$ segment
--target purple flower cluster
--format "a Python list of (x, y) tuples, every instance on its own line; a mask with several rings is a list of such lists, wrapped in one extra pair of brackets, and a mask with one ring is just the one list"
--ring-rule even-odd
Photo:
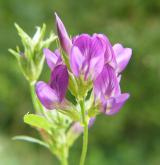
[[(68, 34), (62, 22), (59, 17), (55, 13), (56, 19), (56, 23), (58, 35), (61, 47), (64, 50), (61, 53), (59, 48), (54, 52), (52, 52), (48, 49), (44, 49), (44, 52), (46, 59), (48, 65), (51, 70), (51, 77), (49, 83), (46, 83), (41, 81), (36, 84), (36, 92), (39, 99), (44, 106), (48, 109), (55, 109), (61, 105), (65, 101), (65, 97), (69, 82), (69, 71), (78, 79), (79, 77), (83, 78), (83, 81), (91, 81), (93, 85), (94, 98), (95, 102), (99, 103), (99, 110), (108, 115), (112, 115), (119, 111), (125, 102), (129, 97), (129, 93), (121, 93), (120, 86), (121, 73), (127, 65), (130, 59), (133, 51), (129, 48), (125, 48), (120, 44), (116, 44), (112, 46), (109, 40), (105, 35), (101, 34), (95, 34), (91, 35), (85, 34), (77, 35), (71, 39)], [(62, 54), (60, 54), (64, 52), (66, 54), (69, 61), (69, 69), (64, 62)]]

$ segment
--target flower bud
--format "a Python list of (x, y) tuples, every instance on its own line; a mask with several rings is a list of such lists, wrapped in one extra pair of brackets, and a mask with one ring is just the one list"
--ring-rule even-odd
[(37, 27), (36, 33), (34, 35), (32, 39), (28, 34), (24, 32), (22, 28), (19, 27), (19, 25), (15, 24), (15, 26), (20, 37), (24, 48), (23, 52), (21, 51), (20, 50), (18, 46), (16, 50), (10, 49), (9, 48), (9, 52), (14, 55), (17, 59), (22, 72), (27, 80), (30, 82), (34, 82), (37, 80), (41, 73), (43, 67), (44, 59), (43, 53), (42, 49), (45, 48), (49, 47), (49, 46), (56, 38), (57, 37), (53, 34), (49, 35), (51, 36), (45, 40), (44, 39), (45, 34), (46, 30), (46, 26), (44, 23), (42, 27)]

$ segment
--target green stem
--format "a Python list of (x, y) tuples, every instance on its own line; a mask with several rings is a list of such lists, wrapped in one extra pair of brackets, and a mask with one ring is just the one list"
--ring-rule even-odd
[(82, 116), (82, 121), (84, 126), (83, 139), (83, 144), (81, 156), (80, 161), (80, 165), (84, 165), (86, 157), (88, 144), (88, 125), (86, 119), (85, 110), (84, 105), (84, 101), (80, 101), (81, 110)]
[(61, 160), (60, 158), (61, 164), (62, 165), (68, 165), (68, 160), (66, 155), (64, 155), (66, 154), (62, 155)]
[(67, 159), (63, 159), (61, 162), (62, 165), (68, 165)]
[(40, 110), (38, 105), (37, 102), (35, 94), (35, 83), (37, 82), (34, 82), (30, 83), (30, 89), (32, 101), (34, 108), (36, 112), (36, 113), (40, 113)]

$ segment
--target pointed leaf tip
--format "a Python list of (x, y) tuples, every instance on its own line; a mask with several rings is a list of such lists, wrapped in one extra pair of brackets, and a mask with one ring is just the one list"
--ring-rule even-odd
[(38, 144), (47, 148), (49, 148), (48, 144), (40, 140), (29, 136), (21, 135), (19, 136), (15, 136), (11, 139), (14, 140), (18, 140), (25, 141)]

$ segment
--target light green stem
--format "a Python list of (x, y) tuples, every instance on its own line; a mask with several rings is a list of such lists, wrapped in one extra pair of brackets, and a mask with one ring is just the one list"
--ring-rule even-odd
[(61, 160), (61, 165), (68, 165), (68, 160), (66, 155), (65, 154), (66, 154), (65, 152), (63, 156), (63, 154), (60, 156), (62, 156), (60, 162)]
[(88, 124), (86, 120), (85, 109), (84, 105), (84, 101), (82, 101), (80, 102), (82, 117), (83, 125), (84, 129), (83, 136), (83, 143), (81, 156), (80, 161), (80, 165), (84, 165), (86, 157), (88, 144)]
[(62, 165), (68, 165), (68, 163), (66, 159), (63, 159), (61, 162)]

